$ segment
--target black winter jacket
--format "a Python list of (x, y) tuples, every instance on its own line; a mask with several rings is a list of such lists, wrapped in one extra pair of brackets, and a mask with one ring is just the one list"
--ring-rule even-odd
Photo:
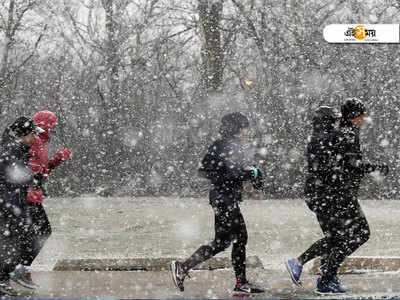
[(372, 172), (380, 168), (380, 166), (363, 161), (363, 157), (360, 146), (359, 129), (349, 122), (342, 122), (341, 127), (337, 130), (335, 129), (314, 131), (311, 137), (307, 147), (308, 174), (306, 178), (305, 189), (306, 201), (310, 209), (316, 212), (326, 212), (331, 209), (334, 212), (358, 207), (357, 201), (361, 180), (365, 174)]
[(363, 161), (363, 156), (360, 145), (360, 137), (359, 129), (350, 122), (342, 121), (340, 129), (343, 135), (343, 139), (340, 150), (343, 157), (342, 168), (342, 189), (343, 197), (351, 197), (357, 199), (361, 181), (365, 175), (379, 169), (380, 165), (370, 163), (370, 162)]
[(214, 142), (209, 148), (201, 163), (199, 170), (199, 175), (208, 179), (211, 181), (210, 198), (210, 204), (214, 206), (218, 206), (221, 204), (231, 206), (238, 202), (242, 201), (243, 181), (245, 181), (253, 179), (253, 171), (247, 166), (245, 162), (243, 150), (241, 145), (239, 139), (234, 137), (235, 138), (223, 138)]
[(10, 139), (5, 142), (4, 138), (0, 155), (0, 206), (7, 209), (11, 207), (14, 209), (15, 214), (18, 214), (19, 210), (23, 210), (26, 200), (28, 189), (33, 180), (33, 173), (30, 167), (29, 158), (29, 147), (28, 147), (19, 141), (14, 139)]
[(337, 191), (341, 184), (341, 145), (343, 138), (341, 131), (331, 128), (319, 128), (314, 130), (310, 138), (307, 147), (307, 160), (308, 166), (307, 170), (308, 172), (305, 183), (305, 188), (306, 202), (310, 209), (314, 211), (326, 211), (334, 204), (336, 197)]

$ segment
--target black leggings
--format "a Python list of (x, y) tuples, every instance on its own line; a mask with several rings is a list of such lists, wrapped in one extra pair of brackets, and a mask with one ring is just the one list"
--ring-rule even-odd
[(359, 204), (356, 202), (343, 211), (334, 213), (317, 213), (317, 218), (325, 237), (316, 242), (298, 258), (300, 263), (304, 264), (317, 257), (321, 257), (321, 264), (327, 264), (323, 271), (323, 275), (327, 280), (331, 280), (336, 275), (339, 268), (347, 256), (351, 254), (355, 251), (369, 239), (370, 235), (369, 225)]
[(42, 204), (40, 203), (28, 203), (26, 208), (28, 221), (29, 221), (30, 225), (31, 236), (25, 239), (23, 245), (22, 260), (22, 264), (23, 264), (29, 267), (40, 252), (48, 238), (51, 236), (52, 230), (46, 213)]
[(12, 205), (8, 203), (0, 205), (0, 282), (8, 281), (10, 277), (9, 273), (13, 271), (17, 265), (21, 263), (21, 257), (24, 250), (24, 242), (31, 234), (29, 225), (27, 222), (24, 207), (20, 206)]
[(236, 205), (228, 207), (224, 205), (217, 207), (213, 207), (215, 215), (215, 237), (213, 241), (207, 245), (202, 246), (190, 257), (183, 264), (185, 269), (189, 270), (193, 268), (197, 265), (203, 262), (228, 248), (232, 242), (232, 263), (236, 278), (238, 278), (244, 282), (246, 279), (246, 268), (245, 264), (246, 256), (247, 232), (245, 223), (239, 207)]

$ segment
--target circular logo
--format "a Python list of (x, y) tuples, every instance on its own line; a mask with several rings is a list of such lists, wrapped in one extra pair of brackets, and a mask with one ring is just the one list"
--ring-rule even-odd
[(359, 40), (363, 40), (366, 36), (366, 30), (367, 30), (365, 26), (363, 25), (359, 25), (354, 28), (354, 37)]

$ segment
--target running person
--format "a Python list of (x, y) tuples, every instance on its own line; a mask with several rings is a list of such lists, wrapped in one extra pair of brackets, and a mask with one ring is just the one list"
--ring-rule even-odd
[(38, 287), (33, 281), (31, 276), (30, 267), (37, 256), (52, 233), (52, 229), (43, 205), (43, 199), (46, 193), (46, 184), (47, 178), (51, 171), (70, 158), (71, 152), (67, 149), (59, 150), (50, 160), (48, 157), (48, 150), (47, 145), (50, 141), (52, 136), (55, 132), (57, 124), (57, 118), (55, 114), (49, 111), (45, 110), (34, 114), (33, 119), (36, 125), (45, 131), (35, 137), (34, 143), (30, 149), (30, 164), (33, 171), (43, 175), (43, 180), (36, 185), (30, 188), (26, 199), (27, 203), (26, 205), (32, 227), (32, 235), (29, 239), (25, 240), (25, 246), (22, 255), (22, 261), (11, 275), (11, 279), (17, 283), (27, 288), (34, 289)]
[[(232, 244), (232, 263), (236, 278), (236, 283), (233, 294), (237, 296), (264, 293), (262, 289), (247, 281), (245, 260), (246, 256), (247, 232), (245, 222), (238, 203), (242, 201), (243, 181), (261, 182), (262, 174), (258, 168), (245, 166), (244, 155), (239, 136), (247, 134), (249, 125), (247, 117), (240, 113), (229, 113), (222, 118), (220, 130), (221, 138), (214, 142), (203, 159), (198, 173), (212, 182), (209, 194), (209, 201), (215, 215), (215, 238), (211, 243), (202, 246), (191, 256), (183, 262), (175, 261), (171, 263), (172, 278), (176, 286), (180, 291), (184, 291), (184, 280), (190, 270), (196, 266), (226, 249)], [(259, 183), (258, 188), (263, 188)]]
[[(295, 285), (301, 286), (300, 277), (303, 265), (316, 257), (321, 257), (321, 277), (317, 279), (317, 287), (316, 292), (323, 294), (345, 293), (347, 291), (341, 284), (337, 276), (338, 269), (346, 257), (350, 255), (369, 239), (370, 233), (368, 223), (358, 201), (358, 192), (361, 179), (365, 174), (378, 170), (387, 175), (388, 167), (384, 165), (375, 165), (362, 161), (359, 138), (359, 130), (365, 116), (365, 107), (360, 101), (352, 99), (347, 101), (341, 108), (342, 114), (339, 131), (331, 128), (319, 135), (321, 140), (312, 138), (308, 148), (309, 175), (306, 181), (306, 188), (307, 204), (316, 214), (325, 237), (315, 243), (299, 257), (288, 260), (286, 266)], [(329, 164), (323, 163), (321, 169), (321, 157), (332, 157)], [(330, 141), (328, 146), (323, 141)], [(320, 149), (316, 153), (313, 149)]]
[(34, 174), (30, 168), (29, 157), (29, 151), (34, 141), (36, 133), (44, 132), (34, 124), (33, 120), (23, 117), (19, 117), (14, 123), (7, 127), (3, 134), (1, 144), (2, 148), (0, 154), (0, 295), (13, 296), (18, 296), (18, 292), (10, 285), (10, 274), (22, 259), (21, 254), (24, 247), (24, 241), (30, 238), (31, 234), (26, 215), (26, 199), (28, 192), (28, 188), (36, 178), (40, 182), (41, 174)]

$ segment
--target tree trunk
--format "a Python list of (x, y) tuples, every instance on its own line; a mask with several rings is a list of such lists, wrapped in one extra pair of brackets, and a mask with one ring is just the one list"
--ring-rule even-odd
[(4, 105), (8, 102), (10, 93), (10, 86), (9, 88), (10, 83), (9, 58), (9, 53), (12, 47), (14, 40), (13, 32), (15, 32), (13, 29), (14, 24), (15, 2), (14, 0), (10, 0), (8, 10), (8, 18), (7, 23), (4, 34), (5, 41), (4, 46), (4, 50), (1, 63), (0, 76), (0, 111), (4, 111), (3, 110)]
[(107, 39), (105, 43), (104, 56), (106, 71), (106, 87), (102, 97), (103, 102), (102, 123), (102, 155), (103, 157), (101, 165), (102, 166), (103, 182), (107, 187), (106, 194), (112, 194), (115, 189), (113, 178), (119, 168), (118, 163), (120, 155), (122, 155), (120, 137), (119, 139), (121, 121), (122, 118), (121, 113), (121, 97), (119, 94), (119, 69), (120, 59), (118, 55), (118, 25), (115, 20), (114, 0), (102, 0), (102, 4), (105, 11), (105, 27)]
[(203, 42), (201, 51), (202, 65), (201, 73), (202, 83), (206, 90), (217, 91), (221, 89), (223, 77), (223, 61), (224, 57), (223, 48), (221, 42), (221, 38), (220, 25), (223, 8), (223, 0), (218, 1), (200, 0), (198, 2), (198, 7), (201, 30), (203, 38)]

